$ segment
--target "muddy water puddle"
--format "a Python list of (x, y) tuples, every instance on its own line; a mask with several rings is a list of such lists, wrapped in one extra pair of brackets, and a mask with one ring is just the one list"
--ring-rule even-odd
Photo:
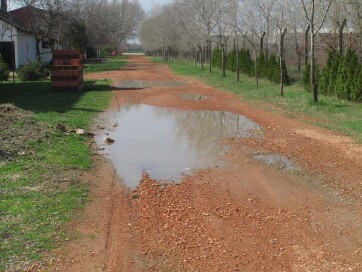
[(275, 154), (254, 154), (253, 157), (256, 160), (264, 163), (269, 166), (274, 166), (290, 171), (296, 171), (300, 170), (299, 167), (294, 164), (291, 160), (284, 156)]
[(181, 94), (180, 97), (185, 100), (204, 101), (208, 99), (208, 97), (200, 94), (194, 93), (190, 93), (188, 94)]
[(154, 87), (176, 87), (186, 85), (182, 82), (174, 81), (153, 81), (135, 80), (124, 80), (117, 86), (121, 89), (126, 89), (124, 90), (131, 89), (142, 89)]
[[(185, 174), (191, 174), (192, 170), (212, 167), (221, 166), (220, 155), (226, 151), (226, 146), (219, 143), (218, 139), (231, 136), (247, 137), (252, 136), (252, 131), (260, 131), (260, 126), (243, 116), (228, 112), (214, 111), (185, 111), (168, 108), (162, 108), (140, 104), (125, 106), (116, 111), (104, 113), (101, 120), (109, 130), (101, 131), (97, 136), (97, 143), (102, 148), (104, 153), (112, 162), (118, 174), (129, 188), (136, 188), (144, 173), (148, 173), (152, 179), (177, 182)], [(106, 145), (103, 140), (106, 136), (114, 140), (113, 145)]]

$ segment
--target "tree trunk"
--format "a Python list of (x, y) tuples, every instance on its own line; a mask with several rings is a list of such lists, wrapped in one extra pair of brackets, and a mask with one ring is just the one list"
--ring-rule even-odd
[(298, 56), (298, 61), (297, 59), (298, 63), (297, 65), (299, 66), (297, 67), (299, 72), (301, 71), (301, 61), (302, 57), (301, 54), (296, 55)]
[(208, 41), (209, 58), (209, 70), (211, 74), (212, 71), (212, 51), (211, 44), (211, 40)]
[(204, 70), (203, 55), (203, 49), (200, 45), (199, 47), (200, 57), (200, 62), (202, 70)]
[(310, 59), (311, 61), (310, 66), (311, 64), (310, 73), (310, 80), (311, 88), (313, 95), (314, 103), (318, 103), (318, 94), (316, 82), (315, 73), (315, 38), (313, 26), (311, 28), (311, 46)]
[(225, 67), (226, 66), (225, 63), (225, 46), (223, 43), (222, 48), (222, 74), (225, 78), (226, 74)]
[(198, 51), (194, 51), (194, 60), (195, 58), (194, 64), (194, 66), (196, 69), (197, 65)]
[(236, 39), (236, 68), (237, 82), (240, 82), (239, 64), (239, 50), (238, 39)]
[[(267, 31), (266, 40), (266, 46), (265, 53), (266, 59), (269, 59), (269, 43), (270, 27), (270, 16), (267, 16), (267, 29), (266, 33)], [(264, 41), (263, 43), (263, 48), (264, 46)]]
[(284, 96), (284, 71), (283, 67), (284, 59), (284, 38), (287, 31), (287, 29), (284, 29), (283, 33), (281, 33), (280, 42), (280, 78), (281, 76), (280, 83), (280, 88), (281, 96)]
[(305, 67), (307, 66), (309, 57), (309, 49), (308, 51), (309, 45), (309, 36), (310, 26), (309, 24), (305, 32), (305, 42), (304, 49), (305, 47), (304, 58), (304, 63)]
[(258, 58), (257, 53), (256, 47), (254, 47), (255, 60), (254, 64), (255, 62), (255, 68), (254, 66), (255, 71), (255, 75), (256, 81), (257, 86), (259, 86), (258, 70), (257, 59)]
[(338, 40), (338, 52), (341, 54), (343, 54), (343, 32), (347, 22), (347, 19), (344, 19), (342, 23), (339, 27)]
[(263, 53), (264, 51), (264, 38), (266, 34), (266, 32), (263, 32), (261, 37), (260, 40), (260, 52)]

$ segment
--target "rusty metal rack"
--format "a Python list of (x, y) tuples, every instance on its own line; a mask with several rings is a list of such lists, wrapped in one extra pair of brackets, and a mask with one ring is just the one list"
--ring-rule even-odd
[(51, 67), (51, 85), (53, 90), (66, 89), (83, 90), (83, 55), (81, 51), (77, 50), (54, 50), (53, 55), (53, 64)]

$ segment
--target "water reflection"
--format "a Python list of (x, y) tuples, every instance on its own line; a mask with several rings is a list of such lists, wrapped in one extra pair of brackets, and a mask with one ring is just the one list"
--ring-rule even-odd
[(122, 89), (141, 89), (153, 87), (172, 87), (183, 86), (184, 84), (183, 82), (173, 81), (153, 81), (135, 80), (124, 80), (120, 83), (119, 88)]
[[(117, 171), (128, 187), (135, 188), (142, 176), (143, 172), (147, 172), (153, 179), (178, 181), (182, 174), (188, 174), (194, 169), (212, 167), (220, 164), (219, 155), (224, 152), (226, 147), (216, 140), (222, 137), (233, 136), (249, 136), (250, 132), (260, 128), (257, 124), (242, 116), (228, 112), (212, 111), (184, 111), (166, 108), (161, 108), (144, 105), (129, 105), (122, 108), (118, 111), (105, 113), (104, 118), (109, 121), (110, 128), (115, 122), (119, 125), (108, 135), (116, 141), (112, 146), (105, 146), (105, 150), (115, 167)], [(98, 143), (102, 144), (103, 135), (98, 135), (97, 139)]]

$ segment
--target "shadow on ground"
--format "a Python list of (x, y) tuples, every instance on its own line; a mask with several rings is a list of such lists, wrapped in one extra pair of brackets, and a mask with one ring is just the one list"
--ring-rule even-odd
[(53, 91), (49, 81), (43, 81), (39, 82), (35, 82), (7, 83), (0, 85), (0, 104), (10, 103), (22, 109), (31, 111), (35, 113), (46, 112), (53, 112), (64, 113), (71, 110), (96, 111), (92, 109), (82, 108), (78, 108), (75, 106), (82, 96), (88, 92), (97, 91), (111, 91), (112, 89), (110, 85), (105, 81), (86, 81), (82, 91), (72, 90)]

